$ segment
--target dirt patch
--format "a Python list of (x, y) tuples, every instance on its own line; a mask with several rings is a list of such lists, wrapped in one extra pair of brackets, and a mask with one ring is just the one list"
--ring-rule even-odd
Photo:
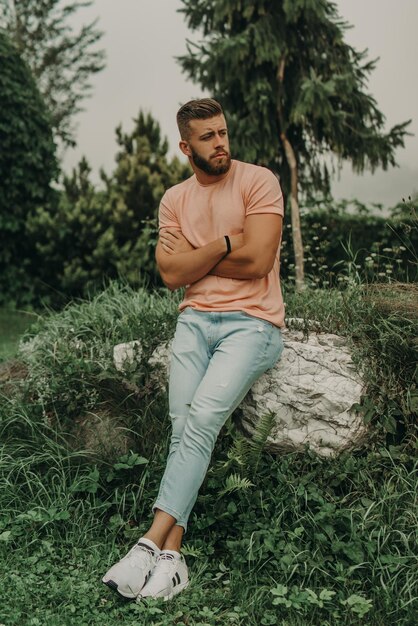
[(21, 381), (25, 380), (28, 374), (28, 369), (25, 364), (15, 359), (1, 363), (0, 364), (0, 394), (7, 396), (11, 396), (15, 392)]
[(93, 412), (88, 412), (79, 417), (76, 421), (71, 433), (71, 437), (70, 444), (72, 448), (79, 450), (87, 450), (97, 456), (108, 461), (119, 457), (124, 454), (128, 453), (130, 449), (134, 448), (134, 437), (132, 432), (126, 426), (121, 418), (116, 416), (109, 409), (100, 409)]
[(414, 283), (380, 283), (378, 284), (372, 284), (365, 287), (365, 298), (374, 304), (375, 307), (382, 313), (387, 315), (396, 314), (412, 321), (418, 321), (418, 284)]

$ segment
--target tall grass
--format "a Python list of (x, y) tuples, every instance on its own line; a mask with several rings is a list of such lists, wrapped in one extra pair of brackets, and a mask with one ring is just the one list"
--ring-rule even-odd
[(0, 362), (4, 361), (13, 357), (17, 348), (19, 338), (31, 323), (36, 316), (36, 314), (4, 308), (0, 310)]

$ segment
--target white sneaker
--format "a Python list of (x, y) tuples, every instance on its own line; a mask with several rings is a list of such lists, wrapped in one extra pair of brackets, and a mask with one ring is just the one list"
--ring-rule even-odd
[(146, 597), (159, 598), (164, 598), (165, 601), (169, 600), (174, 596), (186, 588), (189, 584), (188, 569), (183, 557), (174, 551), (165, 550), (160, 553), (155, 567), (148, 581), (144, 586), (137, 598), (137, 602)]
[(110, 568), (101, 581), (122, 596), (131, 599), (136, 598), (148, 580), (156, 564), (157, 558), (160, 552), (157, 546), (151, 541), (145, 538), (141, 538), (126, 555), (117, 563)]

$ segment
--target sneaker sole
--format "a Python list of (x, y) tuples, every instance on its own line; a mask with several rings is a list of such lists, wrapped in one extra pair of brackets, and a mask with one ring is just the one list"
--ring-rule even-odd
[(188, 587), (190, 581), (186, 582), (175, 587), (175, 588), (172, 592), (165, 596), (142, 596), (141, 593), (137, 596), (137, 602), (150, 597), (154, 599), (163, 599), (165, 602), (170, 600), (176, 595)]
[(121, 592), (118, 588), (118, 587), (117, 583), (112, 580), (106, 580), (102, 579), (102, 582), (107, 586), (113, 591), (117, 593), (121, 598), (128, 599), (134, 599), (138, 597), (133, 594), (128, 594)]
[(175, 587), (171, 593), (167, 596), (164, 597), (164, 601), (168, 601), (170, 600), (176, 595), (188, 587), (190, 581), (188, 581)]

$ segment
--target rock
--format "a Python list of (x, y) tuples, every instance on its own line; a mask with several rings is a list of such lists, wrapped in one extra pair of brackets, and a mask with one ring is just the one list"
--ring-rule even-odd
[(359, 402), (364, 391), (364, 383), (354, 367), (348, 347), (342, 337), (330, 334), (310, 334), (307, 340), (301, 331), (285, 331), (283, 335), (285, 347), (281, 360), (273, 369), (265, 373), (252, 387), (240, 407), (242, 428), (249, 434), (253, 433), (259, 417), (271, 411), (276, 415), (273, 428), (265, 446), (272, 452), (293, 449), (303, 449), (306, 443), (321, 456), (332, 456), (345, 449), (353, 448), (364, 440), (367, 430), (360, 415), (354, 411), (353, 406)]
[(133, 363), (134, 360), (141, 360), (142, 354), (142, 348), (140, 340), (136, 340), (130, 342), (118, 344), (114, 346), (113, 353), (113, 359), (115, 366), (118, 371), (123, 371), (125, 365)]
[[(310, 332), (308, 337), (301, 330), (285, 330), (283, 334), (285, 348), (281, 359), (275, 367), (266, 373), (254, 384), (237, 411), (240, 425), (246, 434), (252, 435), (257, 425), (259, 417), (273, 411), (276, 417), (266, 447), (273, 452), (288, 450), (303, 450), (306, 444), (321, 456), (332, 456), (345, 449), (353, 448), (363, 441), (367, 433), (362, 417), (355, 412), (354, 405), (360, 402), (364, 387), (361, 376), (356, 372), (345, 338), (331, 334)], [(171, 342), (158, 346), (149, 361), (154, 371), (153, 377), (155, 386), (163, 390), (167, 382)], [(125, 348), (130, 344), (121, 344), (124, 348), (126, 356), (124, 363), (132, 362), (136, 351)], [(309, 326), (316, 328), (316, 323)]]

